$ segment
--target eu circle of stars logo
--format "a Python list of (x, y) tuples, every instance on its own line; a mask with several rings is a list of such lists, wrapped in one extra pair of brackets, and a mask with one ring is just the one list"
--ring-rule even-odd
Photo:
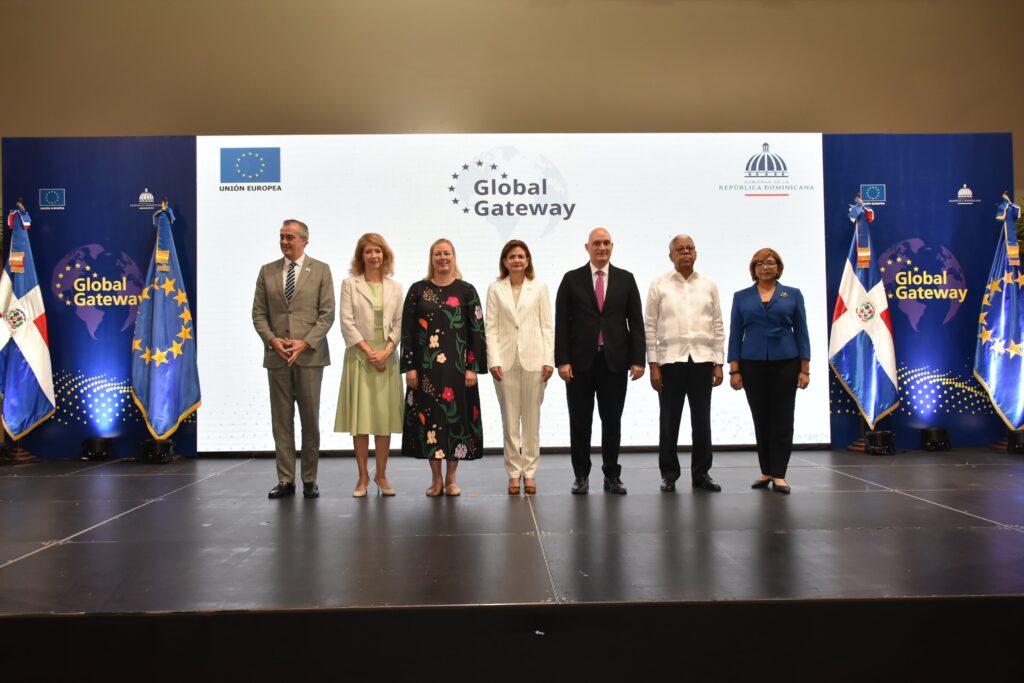
[(243, 152), (236, 157), (235, 162), (235, 170), (238, 176), (250, 180), (257, 180), (265, 173), (267, 166), (266, 161), (259, 151), (249, 150)]
[(249, 147), (233, 148), (225, 147), (220, 149), (220, 183), (281, 183), (281, 147)]

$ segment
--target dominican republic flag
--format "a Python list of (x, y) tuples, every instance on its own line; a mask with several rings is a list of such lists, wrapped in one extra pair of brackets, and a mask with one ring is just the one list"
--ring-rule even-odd
[(899, 400), (892, 326), (885, 289), (879, 269), (872, 261), (872, 247), (868, 223), (874, 220), (873, 210), (863, 205), (859, 193), (849, 211), (849, 218), (854, 224), (854, 235), (840, 285), (839, 294), (834, 311), (829, 350), (830, 365), (843, 386), (854, 400), (869, 429), (873, 429), (878, 421), (898, 407)]
[(193, 320), (172, 234), (173, 212), (166, 206), (154, 215), (153, 221), (157, 229), (156, 242), (147, 275), (147, 285), (142, 292), (132, 343), (132, 396), (143, 415), (147, 428), (154, 439), (165, 439), (171, 436), (185, 419), (200, 407), (200, 390), (197, 366), (197, 351)]
[(1011, 430), (1021, 430), (1024, 426), (1024, 364), (1024, 272), (1021, 267), (1019, 248), (1015, 224), (1020, 216), (1021, 209), (1005, 193), (996, 220), (1002, 224), (996, 250), (982, 302), (977, 339), (974, 374), (984, 387), (996, 411)]
[(32, 223), (27, 212), (21, 205), (8, 215), (8, 225), (12, 232), (9, 256), (0, 280), (0, 309), (5, 319), (0, 326), (0, 391), (3, 395), (2, 419), (4, 428), (13, 439), (19, 439), (51, 416), (56, 410), (45, 311), (35, 269), (27, 230)]

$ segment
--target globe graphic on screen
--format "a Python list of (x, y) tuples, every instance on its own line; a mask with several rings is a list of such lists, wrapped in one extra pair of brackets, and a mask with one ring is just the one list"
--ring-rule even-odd
[[(85, 326), (90, 337), (97, 340), (97, 333), (107, 326), (115, 325), (120, 333), (133, 327), (137, 312), (137, 306), (122, 303), (105, 306), (76, 304), (76, 295), (87, 295), (108, 294), (122, 296), (139, 295), (142, 290), (144, 277), (135, 261), (124, 252), (110, 252), (103, 245), (94, 243), (80, 246), (67, 253), (55, 264), (51, 279), (51, 290), (58, 300), (58, 307), (72, 309)], [(110, 281), (123, 282), (126, 286), (124, 291), (90, 291), (82, 292), (76, 289), (75, 281), (82, 279), (101, 281), (105, 278)]]
[[(511, 146), (500, 146), (486, 150), (467, 162), (473, 172), (461, 174), (456, 183), (457, 195), (472, 213), (476, 203), (481, 200), (503, 204), (510, 201), (516, 203), (564, 204), (568, 202), (568, 193), (566, 183), (559, 169), (548, 159), (540, 155), (528, 155)], [(507, 239), (515, 232), (518, 238), (543, 237), (565, 223), (564, 216), (538, 215), (488, 215), (482, 217), (495, 227), (502, 239)], [(514, 179), (524, 183), (539, 183), (543, 180), (547, 180), (547, 193), (543, 195), (496, 195), (480, 196), (474, 190), (474, 183), (482, 179), (511, 183)], [(484, 161), (483, 172), (476, 172), (475, 161)], [(491, 169), (492, 164), (498, 168)]]
[[(945, 271), (948, 275), (948, 283), (944, 285), (929, 285), (929, 287), (944, 289), (966, 289), (966, 280), (959, 261), (949, 249), (941, 245), (929, 245), (924, 239), (916, 237), (901, 241), (882, 253), (878, 263), (886, 269), (881, 273), (887, 292), (895, 292), (896, 277), (901, 271), (926, 272), (936, 275)], [(905, 299), (896, 301), (896, 309), (904, 314), (915, 332), (919, 331), (918, 326), (929, 306), (941, 306), (947, 308), (942, 324), (949, 324), (963, 303), (955, 299), (944, 300), (912, 299)], [(913, 271), (916, 266), (920, 271)]]

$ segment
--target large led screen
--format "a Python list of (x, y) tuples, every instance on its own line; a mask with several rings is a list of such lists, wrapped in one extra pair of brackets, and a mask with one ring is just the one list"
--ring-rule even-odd
[[(747, 266), (757, 248), (772, 246), (785, 258), (784, 282), (804, 292), (812, 342), (812, 383), (797, 396), (796, 443), (829, 443), (829, 421), (821, 136), (817, 134), (591, 134), (199, 137), (197, 144), (198, 257), (197, 322), (203, 397), (197, 444), (199, 452), (273, 450), (268, 393), (262, 346), (251, 324), (251, 304), (259, 266), (280, 258), (277, 233), (284, 218), (297, 218), (310, 226), (308, 254), (331, 265), (337, 290), (347, 273), (357, 238), (367, 231), (381, 232), (396, 252), (396, 280), (406, 286), (425, 276), (430, 243), (443, 236), (454, 242), (462, 274), (483, 296), (497, 276), (499, 251), (507, 239), (522, 239), (531, 246), (537, 277), (548, 284), (552, 301), (563, 273), (587, 263), (584, 245), (592, 228), (607, 227), (614, 240), (613, 264), (634, 273), (644, 300), (650, 280), (670, 270), (668, 242), (678, 233), (692, 236), (698, 248), (697, 270), (718, 282), (727, 334), (733, 292), (752, 285)], [(623, 445), (655, 445), (658, 438), (658, 399), (646, 376), (629, 386), (623, 419)], [(719, 445), (755, 443), (744, 393), (732, 391), (726, 384), (714, 390), (712, 401), (713, 441)], [(333, 432), (344, 347), (337, 321), (329, 336), (333, 364), (325, 371), (321, 405), (322, 449), (351, 449), (350, 436)], [(542, 410), (541, 447), (567, 447), (569, 432), (564, 386), (556, 375), (550, 380)], [(497, 448), (502, 444), (500, 415), (490, 377), (480, 376), (485, 445)], [(688, 412), (679, 438), (688, 444)]]

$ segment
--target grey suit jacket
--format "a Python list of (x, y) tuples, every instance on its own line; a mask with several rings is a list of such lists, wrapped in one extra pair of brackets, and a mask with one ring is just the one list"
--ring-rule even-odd
[(335, 319), (335, 304), (333, 280), (329, 266), (312, 258), (306, 254), (290, 306), (284, 296), (283, 275), (286, 260), (282, 258), (262, 266), (257, 280), (252, 309), (253, 324), (264, 344), (264, 368), (283, 368), (287, 363), (277, 355), (270, 343), (274, 337), (304, 340), (310, 347), (296, 359), (295, 364), (302, 366), (325, 366), (330, 364), (330, 355), (326, 336)]

